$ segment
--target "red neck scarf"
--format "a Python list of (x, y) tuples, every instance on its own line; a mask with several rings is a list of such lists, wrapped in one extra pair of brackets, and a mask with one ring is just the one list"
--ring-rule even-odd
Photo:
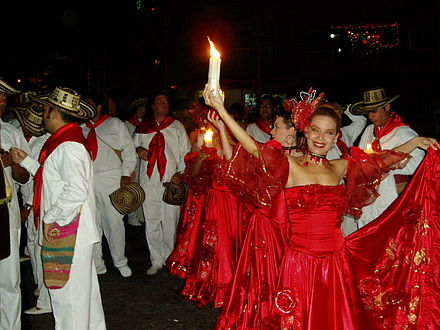
[(62, 143), (71, 141), (83, 144), (88, 151), (88, 146), (87, 141), (84, 137), (82, 130), (77, 123), (69, 123), (58, 129), (45, 143), (40, 153), (39, 160), (40, 166), (34, 178), (34, 195), (33, 199), (34, 215), (34, 220), (36, 228), (39, 228), (40, 218), (40, 212), (42, 196), (43, 176), (43, 166), (45, 161), (54, 150)]
[(165, 140), (164, 136), (160, 131), (166, 128), (172, 124), (176, 120), (168, 115), (159, 125), (154, 119), (152, 120), (144, 121), (137, 127), (135, 132), (142, 134), (156, 133), (152, 139), (148, 147), (149, 152), (148, 155), (148, 161), (147, 174), (150, 179), (157, 161), (158, 169), (160, 176), (161, 181), (165, 173), (166, 166), (167, 160), (165, 154)]
[(255, 123), (256, 123), (257, 127), (265, 133), (270, 135), (271, 133), (272, 128), (260, 117), (258, 117)]
[(129, 123), (130, 123), (134, 126), (136, 127), (140, 125), (141, 123), (141, 121), (139, 117), (135, 114), (134, 113), (130, 120), (129, 118)]
[(90, 121), (86, 122), (85, 124), (90, 130), (88, 134), (87, 139), (89, 146), (91, 154), (92, 160), (95, 161), (97, 157), (98, 149), (98, 144), (97, 137), (95, 129), (105, 122), (107, 119), (111, 118), (111, 116), (107, 114), (103, 114), (94, 124)]
[(394, 112), (392, 112), (390, 117), (383, 127), (382, 129), (381, 129), (375, 125), (374, 127), (374, 131), (373, 131), (375, 139), (372, 144), (372, 149), (377, 152), (381, 151), (382, 150), (379, 139), (393, 131), (396, 128), (403, 126), (408, 126), (409, 128), (409, 125), (403, 122), (400, 116), (398, 115)]

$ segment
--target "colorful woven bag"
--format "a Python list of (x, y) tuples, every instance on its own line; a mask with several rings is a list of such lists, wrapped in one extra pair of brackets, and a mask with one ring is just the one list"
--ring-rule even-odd
[(42, 250), (42, 258), (45, 284), (50, 289), (58, 289), (63, 288), (69, 279), (73, 259), (76, 240), (80, 216), (80, 213), (71, 223), (65, 226), (59, 226), (56, 222), (50, 226), (48, 237), (49, 235), (49, 241), (44, 236)]

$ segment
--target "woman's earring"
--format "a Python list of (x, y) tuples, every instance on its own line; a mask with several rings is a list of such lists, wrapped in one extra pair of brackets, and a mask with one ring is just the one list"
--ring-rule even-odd
[(294, 135), (287, 135), (285, 139), (287, 145), (291, 146), (295, 144), (295, 140), (293, 136)]

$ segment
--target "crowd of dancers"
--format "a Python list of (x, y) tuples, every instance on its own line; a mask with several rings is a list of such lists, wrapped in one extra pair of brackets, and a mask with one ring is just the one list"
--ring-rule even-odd
[[(388, 97), (382, 88), (366, 90), (361, 101), (346, 107), (329, 101), (311, 89), (277, 107), (273, 97), (265, 96), (260, 100), (257, 119), (246, 126), (237, 107), (225, 108), (223, 96), (208, 88), (204, 89), (204, 104), (195, 104), (190, 113), (197, 127), (188, 134), (183, 123), (171, 116), (168, 95), (162, 91), (152, 96), (150, 110), (147, 99), (138, 99), (130, 105), (131, 118), (124, 122), (106, 112), (106, 101), (96, 94), (82, 97), (73, 89), (57, 87), (48, 94), (21, 93), (0, 79), (0, 117), (6, 110), (6, 97), (17, 95), (9, 123), (1, 121), (2, 172), (0, 186), (1, 243), (0, 250), (0, 320), (2, 329), (20, 329), (21, 306), (19, 256), (20, 218), (26, 222), (28, 252), (31, 259), (38, 305), (24, 312), (28, 314), (53, 313), (57, 329), (106, 329), (97, 275), (108, 272), (102, 257), (102, 235), (106, 237), (113, 263), (123, 278), (133, 275), (125, 251), (124, 215), (109, 196), (136, 181), (146, 198), (134, 204), (143, 206), (128, 215), (128, 223), (135, 226), (144, 221), (150, 259), (146, 274), (153, 277), (166, 265), (171, 273), (186, 280), (181, 295), (201, 306), (212, 304), (221, 311), (216, 327), (220, 329), (340, 329), (403, 328), (431, 329), (440, 328), (439, 245), (438, 223), (440, 215), (439, 199), (440, 145), (435, 139), (418, 136), (391, 107), (398, 96)], [(186, 201), (180, 206), (166, 200), (164, 183), (190, 188)], [(348, 126), (341, 125), (344, 114), (352, 121)]]

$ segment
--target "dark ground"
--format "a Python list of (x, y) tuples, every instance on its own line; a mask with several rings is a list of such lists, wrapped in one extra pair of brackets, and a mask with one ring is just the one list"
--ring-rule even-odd
[[(126, 252), (133, 275), (129, 278), (122, 278), (119, 272), (112, 264), (106, 242), (104, 245), (104, 257), (107, 267), (107, 273), (99, 276), (102, 299), (108, 329), (118, 330), (125, 329), (133, 330), (138, 329), (213, 329), (219, 311), (209, 307), (201, 308), (191, 302), (184, 300), (180, 294), (184, 281), (170, 274), (167, 269), (162, 269), (156, 276), (147, 276), (146, 271), (150, 264), (145, 238), (144, 227), (133, 227), (126, 224)], [(30, 262), (26, 261), (21, 263), (22, 282), (23, 310), (35, 306), (36, 299), (33, 295), (34, 287)], [(43, 330), (55, 328), (52, 314), (35, 315), (28, 315), (22, 314), (22, 330)]]

